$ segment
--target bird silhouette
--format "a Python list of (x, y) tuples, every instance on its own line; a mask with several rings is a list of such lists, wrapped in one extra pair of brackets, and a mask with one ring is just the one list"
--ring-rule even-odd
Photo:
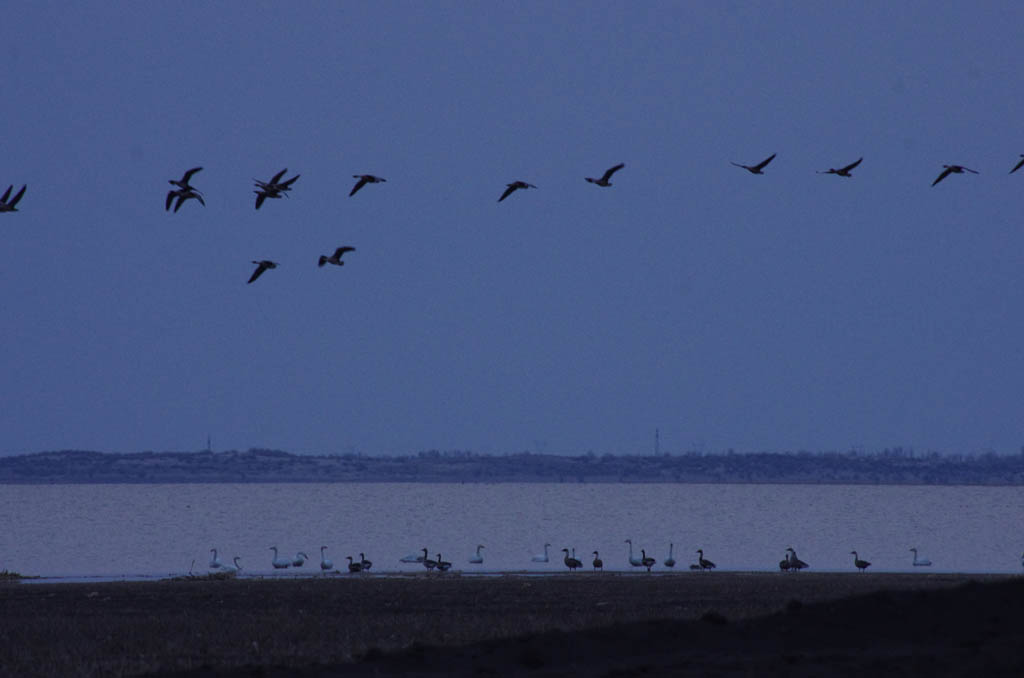
[(261, 276), (266, 270), (276, 268), (278, 264), (270, 260), (260, 260), (251, 262), (258, 265), (247, 282), (247, 284), (251, 283)]
[(12, 212), (17, 211), (16, 206), (23, 196), (28, 185), (23, 185), (17, 194), (13, 198), (8, 201), (13, 187), (11, 184), (0, 199), (0, 212)]
[(937, 178), (933, 181), (932, 186), (934, 186), (948, 176), (953, 173), (961, 174), (965, 172), (971, 172), (969, 173), (980, 174), (977, 171), (960, 165), (943, 165), (944, 169)]
[(735, 166), (743, 168), (754, 174), (764, 174), (763, 169), (778, 155), (774, 153), (772, 155), (756, 165), (750, 166), (732, 162), (730, 163)]
[(347, 252), (355, 251), (355, 247), (346, 246), (342, 246), (337, 248), (331, 256), (320, 255), (318, 262), (318, 266), (321, 267), (328, 263), (339, 266), (343, 266), (344, 262), (340, 258)]
[(364, 174), (360, 175), (353, 175), (353, 178), (359, 179), (349, 193), (349, 197), (351, 197), (364, 186), (368, 183), (379, 183), (386, 182), (386, 179), (369, 174)]
[(508, 184), (506, 189), (498, 200), (499, 203), (505, 199), (515, 191), (519, 189), (536, 188), (535, 185), (522, 181), (517, 181)]
[(1015, 172), (1021, 168), (1024, 164), (1024, 154), (1021, 154), (1021, 160), (1015, 165), (1013, 169), (1011, 169), (1009, 173), (1011, 174)]
[(853, 175), (849, 173), (863, 161), (863, 156), (856, 161), (844, 167), (838, 169), (832, 168), (826, 171), (817, 173), (830, 174), (835, 174), (835, 175), (849, 178)]
[(585, 177), (585, 181), (604, 187), (608, 187), (612, 185), (609, 180), (613, 174), (624, 167), (624, 163), (620, 163), (606, 170), (604, 174), (599, 178)]

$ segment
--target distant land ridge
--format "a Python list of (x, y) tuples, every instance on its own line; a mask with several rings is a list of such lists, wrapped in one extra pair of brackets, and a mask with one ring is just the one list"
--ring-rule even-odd
[(1024, 453), (1003, 456), (990, 452), (974, 455), (917, 454), (896, 447), (875, 453), (831, 452), (682, 453), (640, 456), (636, 455), (587, 454), (574, 456), (525, 452), (491, 455), (462, 451), (425, 451), (405, 456), (327, 455), (293, 454), (278, 450), (112, 453), (70, 450), (0, 457), (0, 484), (111, 483), (262, 483), (287, 482), (406, 482), (729, 483), (965, 485), (1024, 485)]

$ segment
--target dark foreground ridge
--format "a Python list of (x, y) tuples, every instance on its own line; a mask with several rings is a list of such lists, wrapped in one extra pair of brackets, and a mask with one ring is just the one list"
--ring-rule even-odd
[(941, 455), (936, 453), (917, 454), (897, 447), (870, 454), (858, 452), (774, 452), (709, 454), (697, 453), (646, 455), (563, 455), (523, 452), (488, 456), (465, 451), (441, 452), (434, 450), (399, 456), (333, 455), (297, 455), (277, 450), (111, 453), (72, 450), (0, 457), (0, 483), (142, 483), (405, 482), (738, 483), (897, 484), (943, 485), (958, 484), (995, 485), (1024, 485), (1024, 454)]
[(315, 677), (388, 675), (773, 676), (873, 675), (1016, 676), (1024, 637), (1024, 577), (897, 574), (720, 573), (659, 575), (598, 573), (593, 575), (503, 576), (378, 576), (350, 579), (172, 581), (93, 584), (10, 584), (0, 587), (0, 674), (15, 676), (117, 676), (140, 675), (187, 678), (261, 676)]

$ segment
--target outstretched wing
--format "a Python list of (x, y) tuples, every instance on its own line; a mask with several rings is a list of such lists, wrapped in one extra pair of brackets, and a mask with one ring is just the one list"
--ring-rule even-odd
[(932, 186), (934, 186), (945, 178), (954, 171), (951, 167), (948, 167), (943, 170), (943, 172), (933, 181)]
[(26, 191), (27, 185), (23, 185), (23, 186), (20, 190), (13, 198), (8, 204), (12, 208), (17, 205), (17, 204), (21, 199)]
[(277, 184), (278, 182), (283, 176), (287, 172), (287, 168), (285, 168), (272, 177), (269, 183), (272, 184)]
[(961, 165), (961, 169), (968, 172), (976, 174), (979, 174), (979, 172), (975, 170), (966, 167), (962, 167)]
[(168, 192), (165, 203), (165, 211), (169, 210), (174, 199), (178, 195), (178, 191), (172, 190)]
[(774, 152), (773, 154), (754, 167), (754, 169), (760, 171), (765, 167), (777, 156)]
[(262, 262), (260, 262), (248, 281), (247, 284), (251, 283), (257, 279), (267, 268)]
[(188, 197), (192, 197), (196, 199), (205, 207), (205, 202), (202, 196), (197, 192), (192, 192), (190, 196)]
[(624, 162), (619, 164), (606, 170), (606, 171), (602, 177), (602, 181), (608, 181), (613, 174), (624, 167)]
[(355, 251), (355, 248), (350, 246), (343, 246), (337, 248), (333, 254), (333, 258), (338, 259), (347, 252)]
[(506, 189), (498, 200), (499, 203), (505, 199), (519, 187), (514, 184), (508, 184)]
[(182, 183), (187, 184), (192, 176), (203, 169), (202, 167), (196, 167), (190, 169), (186, 171), (182, 179)]
[(1010, 172), (1010, 174), (1014, 173), (1015, 172), (1021, 168), (1024, 164), (1024, 155), (1022, 155), (1022, 160), (1020, 160)]
[(301, 175), (296, 175), (290, 179), (281, 183), (279, 186), (282, 190), (289, 190), (291, 186)]
[(356, 192), (362, 188), (370, 180), (365, 176), (360, 176), (359, 179), (350, 192), (349, 197), (353, 196)]
[[(14, 185), (10, 185), (6, 190), (3, 195), (0, 199), (0, 203), (6, 203), (10, 195)], [(1024, 161), (1021, 162), (1024, 163)]]
[(845, 167), (841, 168), (840, 172), (848, 172), (856, 167), (863, 161), (863, 156), (856, 161)]
[(256, 191), (257, 195), (255, 206), (256, 211), (260, 208), (267, 196), (267, 193), (262, 191)]

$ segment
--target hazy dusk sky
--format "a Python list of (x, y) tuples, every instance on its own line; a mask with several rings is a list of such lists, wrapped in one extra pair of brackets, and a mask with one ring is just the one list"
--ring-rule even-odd
[[(613, 2), (435, 3), (411, 2), (30, 2), (6, 11), (0, 32), (4, 71), (0, 187), (29, 185), (16, 213), (0, 213), (0, 455), (69, 448), (112, 451), (191, 450), (270, 447), (305, 453), (405, 454), (431, 448), (485, 452), (648, 453), (660, 428), (662, 451), (881, 449), (1017, 452), (1024, 440), (1024, 171), (1008, 174), (1024, 152), (1020, 42), (1024, 3)], [(196, 165), (206, 208), (191, 200), (176, 214), (163, 210), (169, 181)], [(256, 212), (251, 184), (284, 168), (301, 175), (287, 200), (269, 200)], [(315, 264), (339, 245), (355, 246), (342, 268)], [(620, 161), (627, 165), (606, 189), (584, 182)], [(865, 157), (851, 179), (815, 174)], [(945, 163), (978, 169), (931, 186)], [(779, 154), (760, 177), (729, 164), (755, 162)], [(249, 286), (252, 259), (281, 263)], [(361, 172), (388, 179), (347, 197)], [(538, 185), (496, 202), (506, 184), (517, 179)]]

